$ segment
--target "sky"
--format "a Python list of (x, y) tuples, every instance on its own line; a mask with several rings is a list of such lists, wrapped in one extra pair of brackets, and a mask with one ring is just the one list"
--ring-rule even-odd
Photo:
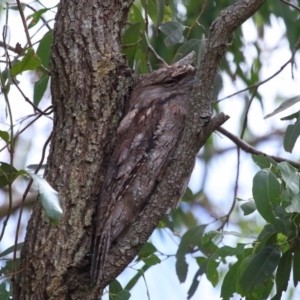
[[(294, 69), (294, 80), (291, 76), (291, 67), (287, 66), (276, 78), (258, 88), (263, 97), (264, 109), (263, 111), (258, 101), (254, 101), (249, 113), (249, 125), (253, 133), (258, 136), (268, 135), (276, 129), (286, 129), (287, 123), (280, 121), (280, 118), (299, 110), (300, 104), (296, 104), (285, 111), (269, 119), (264, 119), (265, 115), (271, 112), (279, 105), (280, 101), (299, 95), (300, 78), (298, 69)], [(204, 174), (203, 164), (199, 161), (196, 162), (189, 186), (194, 193), (200, 189), (199, 183), (205, 175), (207, 182), (206, 191), (215, 206), (219, 208), (218, 215), (223, 215), (227, 213), (231, 205), (233, 197), (233, 184), (236, 174), (236, 150), (226, 152), (210, 162), (208, 173)], [(187, 292), (194, 275), (197, 269), (195, 264), (191, 263), (186, 283), (180, 284), (175, 271), (175, 260), (173, 256), (147, 271), (145, 275), (145, 280), (141, 279), (131, 293), (131, 300), (148, 299), (147, 290), (150, 294), (150, 300), (172, 299), (177, 300), (186, 299)], [(260, 74), (262, 80), (274, 74), (289, 58), (291, 54), (286, 40), (281, 38), (285, 31), (284, 22), (273, 17), (271, 21), (271, 26), (265, 30), (265, 40), (261, 46), (264, 50), (262, 56), (264, 63)], [(17, 152), (15, 156), (16, 168), (23, 168), (27, 165), (37, 163), (44, 143), (51, 131), (52, 125), (52, 119), (42, 118), (26, 133), (27, 138), (23, 142), (23, 149), (28, 149), (29, 153)], [(245, 199), (251, 198), (252, 179), (258, 169), (252, 161), (249, 155), (242, 152), (238, 197)], [(241, 94), (220, 102), (221, 110), (231, 118), (224, 124), (224, 128), (236, 134), (240, 121), (240, 113), (243, 107)], [(157, 231), (152, 235), (151, 240), (160, 251), (167, 254), (174, 255), (178, 246), (179, 240), (174, 237), (165, 229), (163, 233)], [(253, 59), (256, 55), (256, 49), (251, 43), (257, 39), (257, 33), (252, 21), (248, 20), (242, 27), (244, 35), (247, 39), (243, 50), (248, 64), (243, 66), (245, 69), (252, 65)], [(296, 160), (300, 149), (300, 142), (296, 144), (292, 155), (284, 151), (281, 140), (274, 140), (258, 144), (258, 150), (271, 154)], [(31, 107), (23, 102), (18, 92), (12, 87), (10, 98), (15, 122), (20, 122), (21, 118), (32, 113)], [(9, 15), (10, 44), (14, 45), (18, 42), (23, 45), (25, 41), (20, 19), (16, 12)], [(199, 287), (193, 299), (203, 299), (218, 300), (220, 291), (212, 286), (203, 275)], [(238, 80), (233, 84), (231, 80), (226, 74), (222, 74), (223, 80), (223, 87), (219, 95), (219, 100), (244, 88), (243, 83)], [(26, 72), (22, 78), (20, 86), (29, 99), (33, 97), (32, 85), (37, 78), (30, 72)], [(0, 252), (14, 243), (10, 237), (14, 236), (16, 217), (11, 217), (4, 239), (0, 246)], [(134, 275), (139, 265), (128, 267), (119, 278), (123, 286)], [(233, 146), (232, 142), (219, 134), (214, 133), (216, 137), (216, 144), (221, 149), (226, 149)], [(0, 110), (0, 129), (7, 129), (5, 111)], [(201, 223), (209, 222), (213, 219), (199, 210), (197, 214)], [(41, 108), (46, 108), (52, 99), (48, 90), (41, 104)], [(229, 245), (235, 243), (237, 239), (228, 237), (223, 241)], [(0, 161), (7, 161), (8, 155), (0, 152)], [(4, 194), (0, 192), (0, 205), (5, 201)], [(233, 223), (225, 230), (237, 230)], [(2, 13), (0, 24), (2, 29), (5, 20)], [(24, 189), (24, 185), (20, 185), (18, 189), (20, 194)], [(294, 299), (300, 298), (300, 291), (298, 290)], [(187, 261), (193, 261), (192, 257), (187, 257)], [(300, 58), (296, 55), (296, 65)], [(0, 104), (4, 99), (0, 94)], [(258, 223), (263, 221), (256, 217)], [(41, 30), (38, 36), (44, 35)], [(23, 230), (20, 239), (25, 235)], [(233, 62), (231, 68), (235, 68)], [(283, 300), (288, 299), (284, 295)], [(25, 14), (30, 13), (25, 10)], [(228, 53), (228, 58), (232, 60)]]

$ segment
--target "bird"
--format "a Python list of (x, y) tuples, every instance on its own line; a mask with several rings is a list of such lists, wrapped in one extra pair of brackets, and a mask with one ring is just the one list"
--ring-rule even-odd
[(175, 64), (170, 66), (165, 66), (148, 74), (144, 75), (134, 88), (131, 94), (127, 110), (117, 129), (115, 144), (108, 166), (98, 201), (96, 213), (91, 268), (91, 279), (94, 284), (102, 275), (107, 255), (113, 243), (124, 237), (131, 225), (138, 217), (149, 200), (157, 184), (163, 180), (164, 171), (173, 157), (182, 137), (186, 117), (189, 95), (195, 81), (196, 68), (189, 64), (183, 65)]

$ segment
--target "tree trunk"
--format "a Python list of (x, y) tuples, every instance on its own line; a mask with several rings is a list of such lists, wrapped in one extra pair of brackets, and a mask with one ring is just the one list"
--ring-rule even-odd
[(61, 1), (56, 17), (51, 56), (51, 87), (54, 115), (53, 135), (45, 175), (46, 179), (59, 193), (64, 214), (58, 226), (52, 226), (46, 218), (40, 204), (36, 202), (27, 230), (27, 234), (21, 256), (21, 265), (22, 273), (17, 276), (14, 286), (14, 299), (93, 299), (88, 290), (90, 280), (89, 273), (89, 259), (93, 229), (93, 216), (97, 199), (111, 152), (116, 128), (122, 115), (122, 111), (132, 80), (131, 72), (121, 51), (121, 30), (125, 25), (129, 8), (132, 1), (91, 0), (89, 1)]
[(96, 204), (111, 153), (116, 129), (122, 115), (124, 104), (129, 95), (129, 89), (133, 83), (131, 73), (121, 52), (121, 34), (126, 22), (129, 7), (133, 1), (102, 0), (72, 1), (61, 1), (56, 18), (51, 56), (51, 86), (54, 114), (54, 124), (52, 141), (45, 176), (48, 181), (60, 194), (60, 199), (64, 214), (58, 226), (51, 226), (44, 214), (39, 203), (35, 205), (27, 230), (25, 242), (22, 250), (20, 272), (16, 277), (14, 284), (14, 299), (44, 299), (98, 299), (104, 287), (115, 278), (127, 266), (147, 240), (164, 213), (177, 202), (179, 188), (188, 177), (193, 167), (195, 157), (212, 132), (229, 118), (223, 114), (217, 115), (204, 127), (211, 113), (211, 92), (218, 66), (226, 50), (228, 38), (233, 31), (256, 11), (266, 0), (241, 0), (222, 12), (211, 28), (205, 51), (198, 73), (198, 81), (190, 97), (186, 125), (182, 140), (160, 183), (156, 187), (148, 203), (137, 221), (133, 224), (125, 238), (112, 248), (108, 255), (102, 279), (97, 286), (90, 286), (90, 265), (92, 240), (94, 228), (93, 220)]

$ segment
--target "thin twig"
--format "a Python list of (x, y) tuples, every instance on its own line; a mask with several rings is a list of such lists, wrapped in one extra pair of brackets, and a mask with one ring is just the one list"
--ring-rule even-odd
[(27, 40), (29, 47), (32, 47), (32, 45), (29, 33), (26, 22), (22, 6), (20, 2), (20, 0), (16, 0), (18, 7), (19, 12), (21, 17), (25, 32)]
[[(27, 103), (29, 103), (34, 109), (35, 110), (42, 114), (43, 114), (43, 111), (41, 110), (31, 101), (29, 99), (23, 92), (20, 88), (14, 77), (11, 73), (12, 65), (10, 58), (6, 50), (5, 52), (6, 56), (9, 66), (9, 67), (11, 78), (16, 87), (19, 91)], [(40, 66), (41, 69), (47, 73), (47, 71), (50, 75), (50, 71), (45, 68), (42, 66)]]
[(148, 28), (149, 24), (148, 17), (148, 0), (145, 0), (145, 8), (144, 6), (145, 14), (145, 31), (148, 35)]
[[(44, 24), (49, 30), (53, 30), (52, 29), (49, 25), (47, 20), (42, 16), (40, 16), (40, 18), (44, 23)], [(35, 12), (37, 11), (36, 9), (28, 4), (25, 4), (25, 6), (26, 6)]]
[(150, 41), (149, 41), (147, 33), (145, 31), (145, 37), (147, 44), (149, 50), (150, 50), (157, 60), (159, 60), (164, 66), (168, 66), (168, 65), (163, 58), (159, 56), (157, 52), (155, 50), (150, 43)]
[(288, 5), (289, 6), (293, 7), (295, 9), (300, 11), (300, 7), (297, 6), (285, 0), (279, 0), (282, 2)]
[(256, 149), (238, 137), (229, 132), (225, 129), (221, 127), (220, 127), (216, 130), (223, 134), (227, 137), (233, 142), (237, 145), (244, 151), (248, 153), (256, 155), (260, 155), (272, 158), (274, 160), (279, 163), (282, 162), (287, 162), (293, 166), (298, 169), (300, 169), (300, 163), (284, 158), (276, 156), (269, 155), (263, 152)]
[(244, 119), (242, 128), (240, 136), (240, 139), (243, 139), (247, 125), (248, 121), (248, 115), (251, 105), (252, 104), (257, 92), (258, 88), (257, 86), (254, 91), (250, 100), (246, 109)]
[[(12, 112), (8, 96), (7, 90), (4, 85), (5, 83), (3, 80), (2, 75), (0, 78), (1, 88), (2, 92), (3, 90), (4, 97), (7, 107), (10, 129), (10, 147), (8, 147), (8, 150), (10, 158), (10, 165), (13, 166), (14, 152), (14, 132), (13, 119)], [(12, 204), (12, 183), (11, 174), (9, 174), (7, 179), (8, 183), (9, 204), (8, 212), (6, 217), (3, 223), (2, 231), (0, 235), (0, 242), (2, 239), (11, 214)], [(4, 30), (3, 35), (3, 39), (5, 43), (6, 40), (6, 34)], [(5, 53), (6, 59), (8, 58), (8, 54), (5, 46)]]
[(4, 42), (0, 41), (0, 47), (1, 47), (5, 48), (5, 44), (6, 45), (6, 49), (18, 54), (21, 55), (23, 51), (23, 48), (17, 44), (16, 47), (11, 47), (13, 46), (8, 45), (7, 46)]
[(300, 45), (300, 37), (296, 43), (291, 56), (289, 60), (284, 64), (281, 66), (279, 70), (269, 77), (255, 84), (251, 85), (246, 88), (236, 92), (230, 95), (220, 99), (214, 102), (214, 103), (218, 103), (224, 100), (232, 97), (236, 95), (246, 91), (254, 88), (256, 89), (263, 84), (269, 81), (275, 77), (284, 70), (284, 69), (287, 65), (291, 63), (292, 64), (294, 63), (294, 59), (296, 52), (298, 49)]
[[(225, 225), (229, 222), (230, 215), (231, 215), (234, 209), (238, 192), (238, 187), (240, 171), (240, 149), (241, 149), (239, 145), (237, 145), (237, 160), (236, 173), (236, 177), (234, 187), (234, 193), (231, 207), (225, 217), (225, 221), (223, 223), (218, 229), (219, 230), (223, 229)], [(248, 115), (251, 105), (254, 99), (257, 92), (258, 86), (253, 93), (251, 98), (246, 109), (241, 132), (240, 136), (240, 140), (243, 140), (244, 134), (247, 127)]]
[(186, 36), (185, 41), (187, 41), (188, 36), (189, 36), (192, 29), (195, 25), (196, 24), (200, 26), (202, 25), (199, 24), (199, 20), (202, 15), (204, 12), (207, 2), (207, 0), (205, 0), (202, 5), (201, 10), (199, 14), (196, 19), (195, 19), (193, 23), (189, 28), (188, 32)]
[[(34, 119), (29, 123), (21, 130), (14, 136), (14, 140), (22, 133), (28, 128), (37, 120), (41, 117), (45, 115), (47, 110), (52, 109), (52, 106), (50, 106), (44, 110), (43, 113), (44, 114), (40, 114)], [(9, 143), (8, 141), (4, 147), (0, 149), (0, 153), (1, 152), (8, 147), (8, 146), (11, 142), (9, 140)], [(47, 113), (48, 114), (52, 113), (52, 111), (48, 112), (50, 113)]]
[(122, 45), (122, 48), (126, 48), (124, 49), (128, 48), (138, 45), (141, 41), (143, 39), (138, 39), (138, 41), (136, 42), (124, 45)]
[[(145, 8), (144, 6), (145, 12), (145, 32), (148, 36), (148, 28), (149, 24), (148, 17), (148, 0), (145, 0)], [(150, 72), (152, 72), (153, 69), (152, 68), (149, 58), (149, 47), (148, 47), (146, 52), (145, 55), (145, 59)]]
[[(23, 92), (20, 88), (16, 81), (15, 80), (13, 76), (12, 75), (12, 79), (16, 87), (19, 91), (26, 102), (30, 104), (33, 108), (35, 110), (41, 114), (44, 114), (42, 110), (41, 110), (31, 101), (29, 99)], [(9, 59), (9, 63), (11, 66), (11, 63)], [(42, 68), (41, 65), (40, 67)], [(46, 70), (48, 71), (47, 68)], [(10, 68), (11, 70), (11, 67)]]

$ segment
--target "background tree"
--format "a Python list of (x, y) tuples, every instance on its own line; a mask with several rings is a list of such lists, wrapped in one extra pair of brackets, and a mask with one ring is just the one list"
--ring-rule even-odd
[[(34, 206), (21, 256), (21, 265), (17, 268), (16, 250), (22, 246), (18, 240), (24, 201), (30, 187), (30, 182), (21, 202), (15, 245), (0, 256), (13, 252), (14, 259), (9, 261), (2, 270), (3, 275), (19, 270), (13, 279), (15, 299), (97, 299), (105, 286), (110, 283), (110, 295), (128, 299), (130, 290), (147, 269), (160, 262), (156, 248), (146, 241), (158, 222), (160, 228), (169, 228), (174, 234), (184, 226), (191, 228), (182, 236), (176, 255), (176, 271), (180, 282), (186, 281), (187, 271), (186, 254), (192, 253), (199, 267), (190, 286), (188, 298), (193, 295), (199, 284), (198, 277), (204, 273), (214, 286), (219, 280), (218, 272), (220, 264), (230, 255), (236, 259), (225, 277), (221, 292), (223, 298), (228, 300), (234, 292), (253, 300), (268, 296), (276, 282), (276, 300), (286, 289), (293, 260), (294, 284), (298, 283), (299, 275), (296, 267), (299, 259), (298, 240), (298, 204), (299, 183), (297, 170), (285, 163), (276, 164), (284, 159), (254, 157), (255, 162), (262, 168), (253, 179), (253, 201), (245, 202), (242, 207), (246, 215), (256, 210), (269, 224), (256, 230), (260, 235), (249, 243), (226, 246), (222, 238), (229, 233), (215, 230), (224, 228), (235, 206), (233, 202), (229, 213), (222, 219), (208, 203), (205, 207), (216, 219), (211, 228), (203, 220), (199, 226), (191, 210), (195, 202), (184, 205), (170, 217), (161, 218), (166, 208), (170, 208), (174, 184), (181, 181), (193, 165), (194, 158), (211, 133), (227, 119), (223, 113), (215, 116), (206, 127), (201, 127), (201, 118), (206, 118), (211, 106), (211, 92), (219, 67), (224, 79), (229, 78), (238, 83), (243, 82), (252, 93), (244, 96), (244, 107), (240, 125), (240, 139), (223, 129), (218, 129), (241, 148), (251, 153), (260, 154), (241, 140), (245, 136), (252, 141), (256, 137), (248, 123), (248, 114), (254, 101), (265, 104), (257, 89), (265, 82), (259, 82), (265, 26), (274, 16), (283, 18), (287, 29), (285, 35), (293, 50), (292, 55), (281, 68), (294, 63), (299, 29), (294, 25), (299, 13), (298, 7), (288, 1), (223, 1), (221, 5), (215, 1), (192, 2), (185, 6), (181, 2), (149, 0), (132, 2), (88, 1), (62, 1), (58, 7), (53, 33), (51, 29), (41, 38), (35, 54), (30, 29), (40, 22), (49, 27), (46, 17), (57, 9), (42, 7), (29, 16), (27, 11), (34, 8), (28, 5), (23, 9), (19, 2), (17, 7), (23, 22), (28, 44), (12, 46), (9, 42), (8, 26), (4, 26), (2, 45), (5, 53), (1, 84), (8, 115), (8, 125), (1, 133), (8, 155), (8, 162), (1, 164), (1, 186), (7, 187), (9, 204), (2, 232), (7, 230), (6, 224), (13, 210), (13, 183), (17, 176), (27, 173), (21, 168), (16, 168), (15, 159), (18, 137), (22, 131), (16, 132), (9, 91), (11, 85), (19, 86), (16, 76), (27, 70), (35, 70), (40, 78), (35, 84), (33, 100), (28, 99), (20, 88), (21, 95), (34, 109), (34, 118), (46, 117), (53, 112), (53, 132), (44, 145), (39, 166), (31, 166), (37, 173), (42, 165), (47, 147), (51, 138), (51, 145), (44, 177), (59, 193), (63, 212), (62, 217), (56, 194), (38, 177), (30, 175), (39, 187), (41, 206), (39, 201)], [(190, 111), (186, 130), (175, 161), (168, 167), (165, 178), (154, 193), (142, 216), (132, 227), (127, 237), (114, 247), (109, 255), (103, 278), (99, 286), (91, 288), (89, 274), (91, 241), (93, 234), (93, 214), (113, 145), (115, 132), (134, 83), (133, 76), (122, 53), (122, 45), (130, 66), (137, 73), (147, 73), (161, 64), (177, 61), (193, 50), (197, 53), (196, 62), (199, 66), (198, 80), (190, 99)], [(257, 39), (253, 44), (256, 52), (247, 69), (249, 58), (243, 55), (244, 39), (239, 26), (253, 15), (252, 20), (257, 26)], [(114, 280), (144, 245), (137, 259), (145, 263), (124, 289)], [(297, 120), (286, 132), (284, 145), (286, 150), (292, 150), (298, 135), (298, 113), (287, 118)], [(41, 100), (47, 86), (51, 74), (51, 93), (53, 106), (41, 111)], [(215, 156), (213, 138), (206, 143), (201, 155), (206, 164)], [(183, 199), (195, 200), (206, 196), (204, 182), (200, 192), (193, 196), (189, 189)], [(283, 103), (281, 110), (298, 101), (298, 96)], [(52, 40), (51, 62), (49, 67), (49, 46)], [(214, 104), (216, 113), (222, 109), (221, 104)], [(245, 239), (244, 234), (230, 233)], [(236, 200), (238, 183), (233, 194)], [(59, 224), (53, 227), (48, 220)], [(1, 291), (6, 292), (4, 282)], [(296, 168), (298, 163), (291, 162)], [(238, 222), (243, 228), (243, 221)]]

